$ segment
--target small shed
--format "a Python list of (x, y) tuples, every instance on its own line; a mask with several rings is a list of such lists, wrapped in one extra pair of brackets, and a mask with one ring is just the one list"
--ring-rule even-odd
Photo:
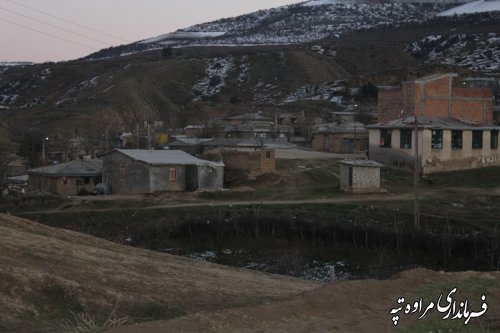
[(369, 160), (344, 160), (340, 162), (340, 188), (344, 191), (354, 193), (364, 193), (381, 192), (385, 191), (381, 187), (380, 174), (380, 170), (383, 165), (377, 162)]

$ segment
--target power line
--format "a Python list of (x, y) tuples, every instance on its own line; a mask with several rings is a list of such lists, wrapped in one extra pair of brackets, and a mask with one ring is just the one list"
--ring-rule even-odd
[(70, 43), (80, 46), (90, 49), (94, 51), (97, 51), (97, 49), (93, 47), (73, 41), (48, 33), (39, 30), (10, 21), (0, 17), (0, 21), (1, 21), (20, 27), (46, 35), (51, 37), (57, 39)]
[(26, 8), (44, 15), (72, 24), (91, 31), (106, 35), (113, 38), (120, 40), (127, 43), (131, 42), (127, 40), (117, 36), (110, 34), (106, 32), (89, 27), (57, 16), (37, 9), (11, 0), (3, 0), (16, 5), (25, 8)]
[(31, 20), (48, 26), (53, 27), (72, 34), (89, 39), (90, 40), (103, 44), (107, 46), (111, 46), (111, 43), (105, 42), (101, 40), (95, 39), (91, 37), (66, 29), (62, 27), (45, 22), (29, 16), (1, 7), (0, 6), (0, 10), (3, 10), (11, 13)]

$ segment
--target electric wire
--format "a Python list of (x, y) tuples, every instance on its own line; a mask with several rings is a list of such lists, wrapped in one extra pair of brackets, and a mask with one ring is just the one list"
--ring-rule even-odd
[(109, 43), (101, 40), (95, 39), (86, 35), (81, 34), (77, 32), (72, 31), (56, 25), (42, 21), (32, 17), (7, 9), (0, 6), (0, 10), (4, 10), (5, 11), (28, 19), (48, 26), (61, 30), (65, 32), (73, 34), (105, 45), (108, 46), (112, 46), (112, 43)]
[(104, 31), (98, 30), (81, 24), (61, 17), (48, 13), (32, 7), (10, 0), (3, 0), (5, 1), (27, 9), (29, 9), (38, 13), (54, 18), (74, 25), (91, 31), (106, 35), (108, 36), (127, 43), (131, 43), (131, 42), (125, 39), (108, 33)]
[(1, 21), (26, 29), (42, 34), (49, 36), (53, 38), (80, 46), (86, 48), (90, 49), (94, 51), (95, 51), (99, 50), (95, 48), (78, 42), (72, 41), (68, 39), (61, 37), (30, 27), (13, 22), (1, 17), (0, 16), (0, 21)]

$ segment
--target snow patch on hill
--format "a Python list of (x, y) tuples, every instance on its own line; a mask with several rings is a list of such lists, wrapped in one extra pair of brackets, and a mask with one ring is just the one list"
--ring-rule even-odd
[(349, 1), (335, 0), (312, 0), (307, 2), (302, 6), (316, 6), (327, 5), (331, 5), (343, 2), (347, 2)]
[(198, 101), (204, 98), (209, 98), (216, 95), (226, 86), (226, 79), (229, 73), (234, 67), (234, 60), (232, 57), (228, 57), (224, 58), (220, 57), (218, 58), (213, 58), (208, 60), (206, 66), (205, 72), (206, 76), (196, 83), (193, 88), (193, 93), (195, 96), (194, 101)]
[(403, 22), (421, 22), (451, 7), (451, 4), (442, 2), (430, 3), (415, 3), (405, 2), (401, 0), (396, 2), (372, 2), (353, 0), (312, 0), (312, 1), (260, 11), (232, 18), (228, 18), (192, 26), (174, 33), (159, 36), (141, 41), (142, 44), (160, 43), (164, 45), (179, 46), (208, 45), (258, 45), (299, 44), (334, 36), (338, 37), (352, 31), (393, 24), (397, 25)]
[(491, 33), (480, 35), (458, 34), (448, 35), (439, 35), (427, 36), (420, 41), (410, 44), (406, 49), (411, 55), (421, 59), (428, 63), (436, 63), (456, 65), (487, 74), (496, 74), (500, 69), (500, 35), (495, 33)]
[(479, 0), (481, 1), (476, 1), (465, 4), (448, 10), (438, 14), (437, 16), (448, 16), (468, 14), (484, 12), (500, 11), (500, 0)]

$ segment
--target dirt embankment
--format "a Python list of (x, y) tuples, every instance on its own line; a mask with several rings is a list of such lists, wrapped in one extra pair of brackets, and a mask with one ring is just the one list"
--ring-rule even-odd
[(73, 314), (87, 313), (98, 321), (105, 320), (116, 304), (120, 305), (116, 316), (129, 318), (130, 323), (158, 319), (165, 319), (202, 311), (245, 306), (278, 300), (317, 287), (317, 284), (285, 277), (226, 267), (120, 245), (78, 233), (47, 227), (21, 218), (0, 214), (0, 331), (47, 332), (61, 331), (61, 321), (66, 320), (71, 322), (74, 318)]
[[(381, 281), (371, 280), (347, 281), (332, 283), (283, 301), (241, 308), (195, 314), (169, 321), (157, 321), (134, 326), (114, 328), (105, 333), (133, 333), (146, 332), (150, 333), (177, 332), (276, 332), (287, 333), (310, 332), (500, 332), (500, 273), (483, 273), (473, 272), (451, 273), (438, 272), (422, 269), (417, 269), (400, 274), (393, 279)], [(468, 309), (472, 312), (482, 312), (481, 296), (485, 294), (488, 311), (478, 318), (472, 318), (466, 326), (464, 318), (455, 320), (443, 319), (449, 310), (442, 313), (436, 310), (437, 306), (426, 314), (422, 320), (417, 320), (432, 300), (436, 305), (440, 295), (444, 294), (440, 306), (447, 307), (446, 297), (454, 287), (458, 291), (452, 295), (452, 299), (459, 302), (455, 305), (458, 311), (460, 301), (469, 300)], [(390, 312), (398, 306), (398, 297), (404, 297), (403, 310), (397, 313), (399, 317), (398, 326), (394, 326)], [(404, 314), (404, 306), (409, 303), (413, 312), (414, 302), (424, 298), (422, 311), (407, 315)]]
[[(408, 332), (469, 332), (500, 332), (500, 272), (483, 273), (473, 272), (448, 273), (419, 269), (406, 272), (388, 280), (371, 280), (345, 281), (322, 285), (285, 277), (226, 267), (119, 245), (79, 233), (51, 228), (23, 219), (0, 214), (0, 332), (64, 332), (62, 321), (76, 326), (74, 314), (84, 314), (102, 324), (117, 303), (116, 318), (128, 318), (128, 324), (110, 329), (108, 333), (165, 332)], [(443, 320), (445, 313), (430, 311), (423, 320), (416, 320), (423, 311), (408, 316), (401, 312), (398, 328), (392, 324), (390, 311), (398, 306), (397, 299), (403, 297), (411, 305), (422, 298), (424, 308), (432, 301), (436, 303), (441, 293), (446, 296), (454, 287), (458, 290), (453, 299), (459, 301), (468, 300), (469, 312), (480, 312), (482, 304), (481, 296), (485, 294), (488, 311), (478, 318), (473, 318), (466, 327), (463, 319)], [(444, 299), (440, 305), (446, 306)]]

